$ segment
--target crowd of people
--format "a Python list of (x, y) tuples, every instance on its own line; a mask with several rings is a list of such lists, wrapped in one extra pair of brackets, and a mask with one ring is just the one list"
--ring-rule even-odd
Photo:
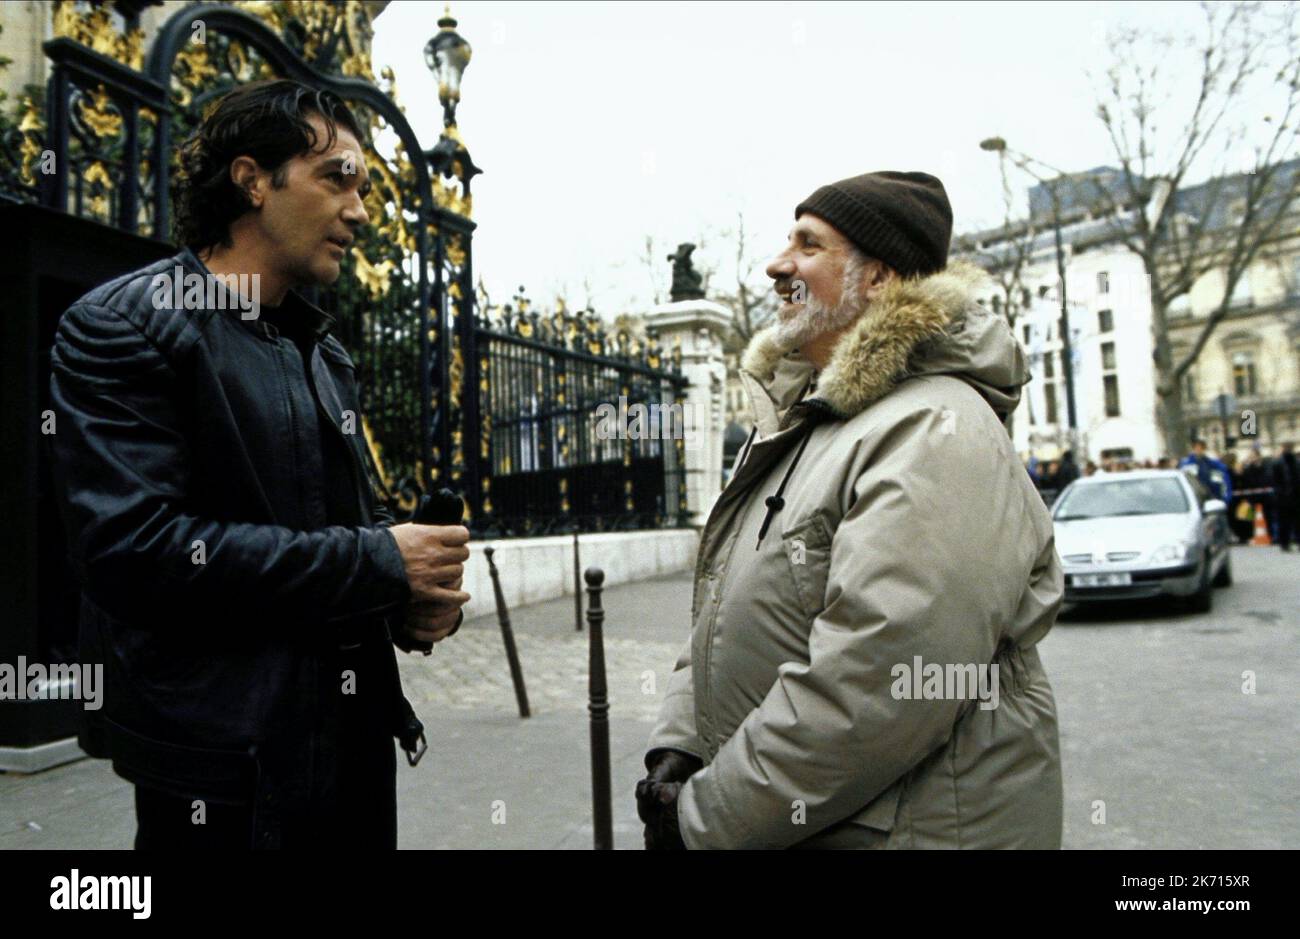
[(1236, 535), (1242, 540), (1249, 540), (1253, 532), (1255, 511), (1262, 512), (1271, 540), (1284, 551), (1290, 551), (1293, 544), (1300, 543), (1297, 533), (1297, 518), (1300, 514), (1300, 465), (1291, 442), (1283, 443), (1279, 452), (1271, 458), (1262, 457), (1258, 444), (1254, 445), (1244, 461), (1238, 461), (1236, 454), (1231, 452), (1225, 456), (1224, 463), (1233, 487), (1233, 496), (1230, 500), (1230, 522)]
[(1239, 460), (1236, 451), (1230, 451), (1220, 459), (1209, 454), (1204, 440), (1194, 440), (1191, 452), (1180, 460), (1168, 456), (1148, 460), (1106, 459), (1100, 465), (1088, 459), (1081, 468), (1075, 463), (1073, 451), (1065, 451), (1059, 460), (1039, 461), (1031, 456), (1026, 465), (1027, 472), (1049, 506), (1073, 480), (1082, 477), (1144, 469), (1182, 469), (1195, 475), (1204, 487), (1217, 498), (1228, 504), (1230, 528), (1238, 543), (1249, 542), (1255, 535), (1256, 514), (1261, 513), (1272, 542), (1286, 552), (1300, 542), (1296, 521), (1300, 515), (1300, 463), (1290, 442), (1282, 444), (1278, 453), (1271, 457), (1263, 456), (1259, 443), (1254, 443), (1244, 460)]

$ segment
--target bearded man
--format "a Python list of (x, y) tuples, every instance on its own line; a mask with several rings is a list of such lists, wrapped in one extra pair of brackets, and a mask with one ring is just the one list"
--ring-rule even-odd
[(700, 538), (689, 644), (675, 667), (645, 761), (649, 773), (636, 790), (650, 848), (912, 847), (1059, 848), (1062, 828), (1062, 783), (1054, 699), (1035, 646), (1052, 627), (1063, 598), (1063, 577), (1048, 513), (1015, 453), (1004, 425), (1028, 379), (1024, 354), (1005, 320), (976, 302), (987, 281), (969, 264), (946, 264), (953, 216), (941, 181), (923, 172), (876, 172), (821, 187), (797, 207), (788, 245), (766, 268), (784, 302), (777, 323), (753, 338), (740, 372), (757, 418), (754, 431)]

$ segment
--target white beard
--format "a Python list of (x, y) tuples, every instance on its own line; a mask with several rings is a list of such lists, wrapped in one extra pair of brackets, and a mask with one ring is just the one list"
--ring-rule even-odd
[(781, 320), (775, 338), (778, 345), (787, 350), (799, 349), (826, 333), (840, 330), (854, 322), (866, 307), (862, 297), (864, 266), (853, 257), (846, 264), (843, 276), (840, 302), (833, 308), (810, 296), (788, 319)]

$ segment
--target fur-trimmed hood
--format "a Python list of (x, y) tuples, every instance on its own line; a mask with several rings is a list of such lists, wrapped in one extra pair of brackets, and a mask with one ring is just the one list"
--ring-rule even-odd
[[(1024, 355), (1005, 318), (982, 307), (975, 299), (987, 286), (987, 274), (971, 263), (957, 260), (942, 271), (920, 279), (896, 280), (888, 285), (838, 342), (824, 371), (818, 377), (813, 399), (841, 418), (851, 418), (888, 393), (902, 379), (925, 374), (948, 374), (962, 379), (978, 391), (1002, 420), (1019, 404), (1021, 386), (1030, 379)], [(809, 361), (776, 343), (776, 324), (755, 335), (742, 357), (741, 372), (764, 434), (776, 428), (761, 425), (778, 421), (802, 393), (814, 371)]]

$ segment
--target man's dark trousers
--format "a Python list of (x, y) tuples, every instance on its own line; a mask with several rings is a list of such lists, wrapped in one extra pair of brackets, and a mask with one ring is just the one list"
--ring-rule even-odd
[[(338, 773), (333, 783), (324, 779), (310, 805), (285, 812), (282, 847), (289, 850), (352, 849), (391, 850), (397, 847), (396, 786), (396, 759), (394, 742), (388, 730), (390, 719), (382, 695), (343, 694), (340, 680), (337, 709), (327, 719), (326, 737), (336, 742)], [(252, 850), (255, 810), (252, 800), (239, 806), (209, 802), (203, 805), (203, 824), (197, 824), (195, 800), (136, 785), (135, 790), (137, 829), (134, 845), (137, 850)], [(357, 649), (340, 649), (337, 667), (324, 670), (332, 676), (340, 676), (346, 670), (354, 673), (358, 690), (383, 680), (382, 670), (364, 662)]]

